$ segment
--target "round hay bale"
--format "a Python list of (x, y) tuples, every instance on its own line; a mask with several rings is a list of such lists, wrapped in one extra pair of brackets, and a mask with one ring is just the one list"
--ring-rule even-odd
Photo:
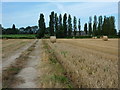
[(108, 41), (108, 36), (103, 36), (102, 40), (103, 38), (103, 41)]
[(97, 37), (92, 37), (93, 39), (97, 39)]
[(56, 41), (56, 36), (50, 36), (50, 39), (51, 43), (55, 43)]
[(94, 39), (97, 39), (97, 37), (94, 37)]

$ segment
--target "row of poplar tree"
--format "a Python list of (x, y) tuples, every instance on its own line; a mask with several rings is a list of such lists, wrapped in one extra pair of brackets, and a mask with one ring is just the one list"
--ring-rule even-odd
[[(55, 36), (60, 38), (69, 37), (76, 36), (77, 31), (79, 32), (79, 36), (81, 36), (81, 25), (80, 18), (79, 18), (77, 22), (77, 19), (74, 15), (73, 20), (72, 22), (72, 18), (70, 14), (69, 13), (68, 18), (66, 13), (65, 13), (62, 18), (62, 16), (60, 13), (59, 17), (56, 12), (55, 14), (53, 10), (49, 16), (50, 20), (49, 23), (49, 27), (46, 28), (44, 16), (41, 12), (40, 17), (40, 19), (38, 21), (39, 30), (37, 36), (38, 37), (40, 38), (45, 36), (46, 32), (49, 36), (52, 36), (57, 35)], [(115, 17), (113, 16), (108, 17), (104, 16), (104, 18), (101, 16), (98, 17), (98, 21), (97, 18), (97, 17), (95, 14), (93, 24), (92, 21), (92, 17), (89, 17), (89, 22), (84, 24), (84, 29), (85, 35), (94, 36), (107, 35), (112, 36), (116, 35), (117, 31), (116, 33), (115, 24)], [(77, 24), (78, 21), (78, 26)]]

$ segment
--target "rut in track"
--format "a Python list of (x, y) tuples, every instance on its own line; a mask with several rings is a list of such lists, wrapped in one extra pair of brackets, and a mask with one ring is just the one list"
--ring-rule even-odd
[(27, 64), (26, 65), (15, 77), (16, 78), (16, 82), (11, 86), (14, 88), (37, 88), (37, 82), (38, 72), (37, 74), (38, 70), (37, 72), (37, 66), (40, 59), (40, 46), (41, 40), (38, 40), (38, 41), (35, 46), (35, 49), (30, 53)]
[(19, 49), (14, 52), (14, 54), (5, 58), (2, 58), (2, 70), (4, 70), (10, 66), (11, 64), (15, 62), (16, 58), (18, 58), (21, 54), (21, 53), (29, 48), (36, 40), (34, 40), (34, 41), (30, 43)]

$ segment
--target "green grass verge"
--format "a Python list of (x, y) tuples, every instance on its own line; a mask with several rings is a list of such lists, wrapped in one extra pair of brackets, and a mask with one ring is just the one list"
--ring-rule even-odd
[(69, 89), (70, 89), (74, 87), (70, 79), (65, 75), (66, 71), (63, 67), (59, 62), (60, 61), (58, 61), (53, 49), (51, 49), (51, 48), (46, 41), (42, 40), (44, 47), (42, 48), (46, 49), (46, 53), (50, 54), (49, 55), (49, 59), (50, 63), (54, 68), (54, 70), (50, 76), (50, 79), (56, 83), (61, 83), (67, 86), (65, 87)]
[(34, 34), (16, 34), (14, 35), (0, 35), (0, 38), (2, 38), (5, 39), (3, 38), (10, 39), (35, 39), (36, 37), (36, 35)]

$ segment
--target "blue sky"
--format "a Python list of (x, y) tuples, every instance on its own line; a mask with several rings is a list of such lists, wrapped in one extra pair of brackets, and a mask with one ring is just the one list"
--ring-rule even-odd
[(45, 20), (47, 27), (49, 23), (49, 16), (52, 10), (59, 14), (61, 13), (63, 15), (65, 13), (70, 14), (73, 16), (71, 17), (76, 16), (76, 17), (81, 19), (81, 25), (83, 30), (84, 23), (88, 23), (89, 17), (90, 16), (94, 17), (93, 16), (95, 15), (100, 16), (100, 15), (105, 16), (103, 15), (110, 16), (115, 16), (116, 22), (116, 29), (118, 25), (118, 3), (116, 2), (2, 2), (2, 23), (3, 27), (8, 28), (8, 27), (12, 27), (12, 24), (15, 24), (17, 28), (31, 26), (38, 25), (38, 21), (40, 13), (44, 13), (45, 17)]

